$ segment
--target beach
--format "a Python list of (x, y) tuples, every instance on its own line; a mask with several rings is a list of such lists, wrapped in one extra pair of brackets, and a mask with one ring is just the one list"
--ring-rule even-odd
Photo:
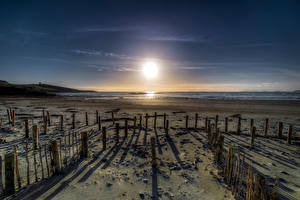
[[(277, 131), (277, 122), (283, 122), (283, 137), (287, 136), (289, 125), (293, 125), (293, 137), (300, 137), (300, 101), (294, 100), (236, 100), (185, 98), (126, 98), (122, 97), (94, 98), (81, 96), (79, 97), (28, 98), (1, 98), (0, 103), (0, 117), (3, 121), (0, 136), (3, 141), (0, 146), (0, 151), (2, 155), (12, 149), (12, 145), (16, 145), (19, 152), (24, 152), (24, 120), (29, 119), (31, 124), (37, 124), (42, 131), (42, 110), (49, 111), (52, 121), (48, 129), (48, 135), (40, 135), (40, 144), (46, 144), (52, 139), (64, 138), (64, 133), (58, 131), (60, 116), (63, 115), (65, 120), (65, 130), (70, 129), (72, 122), (72, 113), (76, 113), (76, 126), (80, 127), (85, 124), (85, 112), (89, 117), (89, 126), (96, 123), (95, 115), (96, 109), (103, 121), (102, 126), (107, 126), (107, 149), (103, 151), (101, 143), (101, 133), (92, 138), (89, 158), (75, 164), (56, 179), (50, 178), (41, 181), (42, 173), (38, 174), (42, 190), (36, 190), (35, 185), (18, 191), (14, 198), (19, 199), (46, 198), (61, 199), (99, 199), (101, 194), (101, 199), (235, 199), (229, 187), (224, 180), (220, 169), (215, 165), (212, 151), (210, 150), (207, 137), (203, 129), (205, 125), (205, 117), (213, 122), (217, 114), (219, 118), (218, 127), (224, 132), (225, 117), (228, 117), (228, 134), (224, 134), (224, 149), (230, 145), (241, 151), (245, 156), (245, 162), (253, 167), (256, 171), (265, 175), (269, 185), (273, 185), (278, 180), (278, 194), (281, 198), (294, 199), (300, 199), (300, 156), (299, 145), (293, 139), (291, 144), (287, 144), (284, 139), (256, 137), (254, 149), (249, 148), (250, 119), (254, 119), (256, 134), (263, 135), (265, 119), (269, 119), (268, 135), (276, 137)], [(133, 117), (146, 116), (147, 113), (150, 117), (146, 126), (144, 117), (142, 128), (133, 133)], [(6, 108), (13, 108), (16, 113), (16, 124), (13, 128), (7, 124)], [(120, 144), (115, 147), (115, 125), (111, 120), (111, 111), (114, 111), (114, 116), (120, 125)], [(156, 139), (157, 168), (151, 167), (151, 137)], [(165, 112), (169, 122), (169, 137), (165, 137), (162, 117)], [(229, 134), (236, 130), (237, 117), (241, 117), (241, 135)], [(25, 174), (25, 166), (24, 155), (20, 154), (19, 158), (21, 174)], [(125, 119), (129, 120), (129, 128), (128, 137), (124, 136)], [(156, 129), (154, 129), (153, 116), (156, 111), (158, 116)], [(197, 129), (194, 130), (196, 113), (198, 114)], [(189, 129), (185, 130), (187, 114), (189, 118), (188, 123)], [(26, 184), (25, 177), (22, 177), (22, 184)], [(97, 124), (89, 128), (97, 130)], [(34, 172), (31, 167), (32, 182)]]

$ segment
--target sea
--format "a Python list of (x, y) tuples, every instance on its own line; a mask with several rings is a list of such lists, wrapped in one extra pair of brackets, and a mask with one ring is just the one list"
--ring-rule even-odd
[(129, 92), (83, 92), (81, 93), (58, 93), (58, 95), (73, 97), (84, 97), (87, 99), (144, 99), (167, 98), (187, 98), (208, 99), (231, 100), (300, 100), (300, 92), (143, 92), (139, 93)]

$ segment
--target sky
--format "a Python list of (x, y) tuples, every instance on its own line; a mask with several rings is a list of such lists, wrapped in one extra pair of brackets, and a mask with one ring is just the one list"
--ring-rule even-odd
[[(14, 1), (0, 1), (0, 79), (15, 83), (36, 83), (40, 82), (71, 87), (81, 89), (90, 89), (98, 91), (291, 91), (300, 89), (300, 1), (296, 0), (253, 0), (219, 1), (209, 0), (187, 1), (133, 1), (129, 0), (87, 1)], [(158, 67), (158, 76), (151, 79), (144, 76), (142, 70), (145, 62), (154, 62)]]

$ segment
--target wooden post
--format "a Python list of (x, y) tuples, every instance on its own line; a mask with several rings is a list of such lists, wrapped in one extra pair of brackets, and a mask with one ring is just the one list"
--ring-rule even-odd
[(156, 129), (156, 125), (157, 117), (157, 112), (155, 112), (154, 115), (154, 129)]
[(3, 194), (4, 188), (3, 189), (2, 175), (2, 158), (0, 154), (0, 194)]
[(43, 122), (43, 134), (46, 135), (47, 135), (47, 129), (48, 125), (47, 120), (48, 117), (46, 117)]
[(113, 124), (115, 124), (114, 113), (113, 111), (111, 112), (112, 116), (112, 120)]
[(291, 144), (291, 141), (293, 129), (292, 125), (289, 125), (288, 135), (287, 140), (287, 144)]
[(81, 156), (85, 158), (88, 158), (88, 132), (82, 132), (81, 135), (82, 139), (82, 143)]
[(278, 138), (282, 138), (282, 134), (283, 124), (282, 122), (278, 122), (278, 135), (277, 133), (278, 137)]
[(11, 114), (9, 109), (7, 109), (7, 115), (9, 124), (11, 124)]
[(124, 131), (125, 133), (125, 137), (129, 136), (128, 135), (128, 122), (126, 118), (125, 123)]
[(139, 121), (139, 128), (142, 129), (142, 116), (140, 116)]
[(206, 116), (205, 121), (205, 131), (208, 132), (208, 118)]
[(116, 144), (120, 143), (119, 142), (119, 123), (116, 123)]
[(33, 125), (32, 129), (33, 131), (33, 143), (34, 149), (35, 151), (38, 147), (38, 129), (37, 125)]
[(63, 130), (64, 122), (63, 124), (64, 120), (63, 115), (61, 115), (60, 118), (60, 131), (64, 131)]
[(227, 135), (228, 131), (228, 117), (225, 117), (225, 132)]
[(252, 149), (254, 147), (255, 133), (256, 129), (253, 125), (252, 127), (251, 134), (251, 145)]
[(186, 126), (185, 124), (186, 128), (187, 130), (188, 128), (189, 116), (187, 114), (186, 116)]
[(15, 110), (13, 110), (12, 113), (11, 118), (12, 116), (12, 126), (15, 126)]
[(197, 129), (198, 117), (198, 113), (196, 113), (195, 116), (195, 129)]
[(151, 143), (152, 157), (152, 166), (156, 167), (157, 166), (156, 159), (155, 143), (155, 138), (153, 137), (151, 137)]
[(10, 195), (15, 193), (16, 179), (16, 178), (15, 159), (15, 154), (14, 152), (10, 152), (10, 153), (5, 154), (5, 194)]
[(147, 131), (148, 129), (148, 113), (146, 113), (145, 120), (145, 127)]
[(135, 134), (136, 130), (136, 116), (134, 116), (134, 121), (133, 130), (133, 134)]
[(43, 107), (42, 114), (42, 119), (45, 119), (45, 109)]
[(51, 126), (51, 120), (49, 111), (47, 111), (47, 116), (48, 126)]
[(241, 117), (238, 117), (237, 131), (237, 134), (240, 134), (241, 132)]
[(166, 128), (166, 113), (164, 113), (164, 128)]
[(72, 116), (72, 129), (75, 129), (75, 113), (73, 113)]
[(166, 120), (166, 124), (165, 131), (167, 136), (169, 133), (169, 129), (168, 131), (169, 127), (169, 120)]
[(16, 147), (15, 146), (13, 147), (15, 156), (15, 161), (16, 175), (18, 184), (18, 188), (21, 189), (21, 179), (19, 171), (18, 156)]
[(210, 127), (211, 129), (210, 120), (207, 120), (207, 133), (210, 133), (210, 129), (209, 131)]
[(2, 126), (2, 119), (0, 119), (0, 129)]
[[(99, 117), (98, 119), (99, 115), (98, 110), (96, 110), (96, 123), (99, 123)], [(100, 128), (99, 130), (101, 130)]]
[(249, 133), (250, 137), (252, 133), (250, 132), (254, 129), (252, 129), (254, 125), (254, 120), (252, 119), (250, 119), (250, 124)]
[(29, 121), (27, 118), (25, 121), (25, 138), (28, 139), (29, 137)]
[(216, 115), (215, 120), (215, 133), (219, 132), (218, 131), (218, 123), (219, 117), (220, 116)]
[(265, 120), (264, 133), (264, 137), (267, 137), (268, 129), (269, 123), (269, 119), (268, 118), (266, 119)]
[(106, 150), (106, 127), (102, 127), (102, 136), (103, 150)]
[(101, 128), (101, 118), (102, 117), (98, 116), (98, 121), (97, 119), (98, 123), (98, 129), (100, 132)]
[(85, 115), (86, 121), (86, 125), (87, 127), (89, 123), (88, 122), (88, 113), (86, 111)]
[(51, 141), (49, 145), (50, 157), (51, 161), (51, 165), (50, 165), (52, 170), (55, 174), (59, 173), (61, 170), (61, 165), (59, 157), (58, 146), (57, 141)]

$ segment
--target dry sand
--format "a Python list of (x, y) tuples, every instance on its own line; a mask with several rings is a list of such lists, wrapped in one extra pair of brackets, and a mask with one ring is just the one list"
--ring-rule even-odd
[[(12, 149), (12, 145), (17, 145), (19, 152), (24, 151), (23, 139), (24, 135), (23, 119), (30, 118), (33, 123), (41, 124), (41, 113), (43, 108), (51, 112), (53, 125), (49, 127), (49, 134), (41, 137), (41, 144), (46, 143), (52, 138), (60, 138), (63, 134), (57, 130), (59, 119), (59, 115), (63, 114), (67, 121), (66, 126), (71, 127), (71, 114), (77, 111), (77, 127), (84, 124), (84, 113), (89, 111), (90, 123), (94, 123), (94, 114), (97, 109), (103, 119), (111, 118), (110, 113), (104, 113), (113, 109), (120, 109), (115, 117), (130, 117), (156, 113), (161, 114), (165, 112), (169, 115), (170, 125), (170, 138), (166, 139), (164, 130), (162, 128), (162, 118), (159, 117), (157, 130), (153, 129), (153, 119), (149, 119), (149, 128), (147, 132), (143, 129), (133, 134), (130, 128), (128, 138), (124, 138), (124, 130), (121, 130), (120, 146), (114, 146), (114, 128), (111, 121), (102, 124), (108, 128), (109, 143), (106, 151), (102, 151), (101, 139), (100, 135), (92, 139), (91, 144), (90, 159), (83, 161), (61, 175), (28, 188), (18, 193), (16, 199), (52, 199), (156, 199), (234, 199), (214, 165), (212, 153), (208, 148), (206, 134), (202, 131), (187, 131), (182, 129), (185, 125), (184, 115), (189, 114), (190, 118), (190, 126), (194, 126), (194, 120), (195, 112), (199, 113), (198, 126), (204, 126), (204, 117), (214, 117), (217, 113), (220, 117), (219, 127), (224, 128), (224, 117), (241, 113), (242, 119), (242, 132), (248, 132), (250, 118), (255, 118), (255, 125), (261, 134), (263, 130), (263, 119), (270, 118), (270, 126), (269, 133), (273, 135), (276, 131), (276, 122), (281, 121), (285, 124), (284, 129), (284, 136), (287, 131), (287, 124), (294, 124), (294, 135), (299, 136), (300, 124), (300, 101), (252, 101), (224, 100), (176, 99), (172, 98), (160, 99), (99, 99), (71, 98), (55, 98), (53, 99), (0, 99), (0, 116), (3, 120), (3, 127), (0, 131), (0, 137), (7, 142), (0, 144), (0, 151), (2, 155)], [(253, 165), (254, 169), (266, 175), (269, 182), (273, 183), (275, 179), (279, 181), (279, 194), (287, 196), (291, 199), (300, 199), (300, 150), (297, 144), (288, 145), (282, 140), (275, 139), (257, 138), (255, 149), (249, 149), (249, 136), (225, 135), (225, 147), (229, 144), (241, 150), (246, 156), (246, 162)], [(150, 136), (156, 136), (157, 145), (158, 169), (152, 168), (150, 161)], [(13, 128), (7, 128), (6, 107), (16, 108), (17, 125)], [(26, 173), (24, 156), (20, 155), (21, 175)], [(229, 130), (236, 130), (235, 118), (229, 118)], [(120, 125), (124, 125), (123, 119)], [(33, 168), (30, 172), (33, 176)], [(21, 180), (25, 182), (25, 177)]]

